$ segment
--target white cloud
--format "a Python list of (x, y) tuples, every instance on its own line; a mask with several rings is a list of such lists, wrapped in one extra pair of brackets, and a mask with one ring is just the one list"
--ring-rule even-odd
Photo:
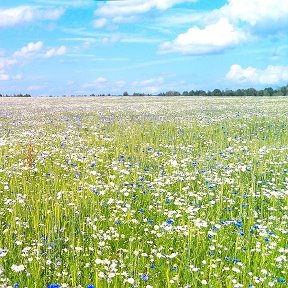
[(104, 77), (98, 77), (95, 81), (95, 83), (100, 84), (102, 84), (107, 82), (107, 79)]
[(7, 72), (11, 67), (17, 64), (25, 63), (25, 61), (37, 58), (48, 58), (56, 56), (60, 56), (66, 53), (66, 46), (61, 46), (57, 48), (52, 48), (48, 49), (44, 56), (41, 52), (44, 48), (44, 44), (41, 40), (37, 42), (31, 42), (24, 46), (20, 49), (14, 52), (11, 56), (5, 57), (0, 57), (0, 81), (15, 80), (21, 80), (23, 77), (23, 75), (19, 73), (11, 77)]
[(21, 74), (17, 74), (11, 78), (14, 80), (19, 80), (23, 79), (23, 75)]
[(49, 58), (57, 56), (61, 56), (65, 54), (67, 52), (67, 48), (65, 46), (61, 46), (57, 48), (52, 48), (47, 51), (44, 56), (44, 58)]
[(124, 36), (118, 41), (125, 43), (158, 43), (162, 40), (160, 39), (155, 37), (155, 38), (150, 37), (136, 36), (132, 36), (126, 35), (128, 36)]
[(131, 84), (134, 86), (145, 86), (155, 84), (153, 85), (158, 84), (162, 84), (164, 82), (164, 78), (162, 77), (155, 77), (157, 78), (152, 78), (139, 81), (135, 81)]
[(99, 76), (101, 77), (99, 77), (93, 81), (89, 83), (83, 85), (83, 88), (104, 88), (106, 85), (108, 81), (105, 77)]
[(95, 12), (96, 15), (101, 15), (104, 17), (111, 17), (123, 15), (132, 15), (145, 13), (153, 9), (165, 10), (177, 4), (185, 2), (195, 2), (195, 0), (130, 0), (128, 1), (108, 1), (102, 4)]
[(121, 88), (125, 86), (126, 82), (126, 81), (123, 80), (119, 80), (115, 82), (115, 85), (119, 88)]
[(13, 56), (16, 58), (20, 58), (30, 56), (35, 52), (36, 52), (42, 49), (43, 47), (43, 42), (41, 41), (39, 41), (34, 43), (32, 42), (28, 43), (27, 45), (23, 47), (19, 50), (14, 53)]
[(274, 66), (270, 65), (263, 69), (259, 69), (252, 67), (242, 68), (239, 64), (235, 64), (230, 67), (229, 71), (226, 75), (226, 79), (237, 83), (241, 83), (262, 84), (275, 84), (283, 82), (288, 81), (288, 66)]
[(67, 52), (67, 48), (65, 46), (55, 47), (48, 49), (44, 55), (37, 54), (37, 52), (39, 52), (44, 49), (44, 44), (41, 40), (37, 42), (31, 42), (26, 45), (19, 50), (15, 52), (14, 52), (13, 56), (14, 60), (18, 61), (20, 59), (18, 58), (36, 57), (40, 57), (49, 58), (63, 55)]
[(102, 43), (105, 44), (112, 44), (117, 42), (120, 41), (121, 37), (121, 35), (119, 34), (111, 34), (111, 35), (103, 37), (102, 39)]
[(151, 94), (155, 94), (160, 91), (159, 86), (146, 86), (145, 88), (145, 92)]
[(1, 70), (8, 67), (13, 65), (17, 63), (17, 60), (13, 59), (5, 58), (0, 58), (0, 70)]
[[(175, 52), (194, 55), (211, 53), (221, 51), (226, 48), (236, 46), (251, 40), (259, 40), (265, 35), (282, 33), (287, 34), (288, 30), (288, 0), (261, 0), (227, 0), (228, 3), (220, 8), (206, 13), (201, 12), (198, 14), (194, 12), (191, 13), (191, 21), (204, 25), (204, 27), (198, 26), (191, 27), (188, 31), (178, 35), (174, 40), (163, 43), (160, 47), (160, 52), (164, 53)], [(171, 19), (172, 23), (179, 26), (189, 18), (183, 20), (179, 17), (180, 20)], [(162, 19), (162, 26), (169, 21), (168, 17)]]
[(6, 72), (7, 69), (12, 66), (16, 64), (17, 62), (17, 60), (15, 59), (11, 59), (2, 57), (1, 59), (0, 57), (0, 81), (6, 81), (11, 79), (10, 75)]
[(5, 27), (19, 25), (17, 24), (31, 22), (38, 20), (55, 20), (59, 18), (64, 12), (65, 11), (61, 8), (57, 9), (46, 9), (30, 6), (19, 6), (19, 7), (4, 9), (0, 9), (0, 27)]
[(7, 74), (6, 74), (4, 70), (0, 70), (0, 81), (6, 81), (10, 79), (10, 76)]
[(95, 19), (93, 22), (93, 26), (96, 28), (103, 28), (108, 22), (106, 18), (98, 18), (100, 19)]
[(254, 26), (262, 22), (273, 21), (278, 21), (287, 20), (288, 8), (288, 1), (286, 0), (233, 0), (229, 0), (228, 3), (221, 8), (217, 11), (218, 10), (214, 11), (222, 16), (229, 17), (231, 21), (236, 21), (240, 20), (248, 23), (253, 26)]
[(26, 88), (28, 89), (26, 90), (31, 91), (36, 91), (40, 90), (44, 88), (44, 86), (36, 85), (32, 85)]
[(53, 0), (33, 0), (37, 5), (42, 4), (46, 4), (50, 6), (53, 5), (53, 6), (68, 7), (76, 8), (80, 7), (89, 7), (95, 5), (95, 2), (92, 0)]
[(117, 16), (112, 18), (112, 22), (115, 23), (129, 23), (133, 22), (137, 19), (136, 17), (132, 15), (133, 16), (124, 16), (120, 15), (122, 16)]
[(158, 77), (156, 77), (132, 82), (131, 88), (134, 92), (154, 94), (160, 91), (165, 81), (164, 77), (160, 76)]
[(209, 53), (219, 52), (229, 47), (232, 47), (245, 41), (251, 36), (233, 26), (228, 20), (227, 18), (221, 18), (217, 23), (208, 25), (202, 29), (198, 27), (194, 27), (190, 28), (187, 32), (180, 34), (174, 41), (166, 42), (160, 45), (160, 52), (162, 53), (179, 52), (184, 54), (188, 54), (197, 55)]
[(196, 2), (198, 0), (130, 0), (128, 1), (105, 1), (105, 3), (99, 4), (97, 9), (94, 14), (101, 17), (101, 18), (94, 21), (94, 27), (101, 28), (108, 25), (110, 20), (113, 23), (128, 23), (136, 21), (138, 19), (137, 15), (140, 15), (148, 12), (152, 10), (158, 10), (162, 11), (166, 10), (175, 5), (182, 3), (192, 2)]

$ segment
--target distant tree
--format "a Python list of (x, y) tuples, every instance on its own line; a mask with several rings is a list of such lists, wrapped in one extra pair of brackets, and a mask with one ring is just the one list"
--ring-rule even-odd
[(235, 95), (238, 96), (244, 96), (245, 94), (243, 89), (238, 89), (235, 91)]
[(123, 96), (129, 96), (128, 92), (126, 90), (123, 94)]
[(257, 96), (257, 90), (253, 88), (248, 88), (247, 90), (246, 88), (245, 95), (248, 96)]
[(198, 90), (198, 92), (197, 90), (198, 96), (206, 96), (207, 95), (206, 91), (202, 90)]
[(219, 89), (214, 89), (212, 93), (212, 95), (217, 96), (222, 96), (222, 91)]
[(280, 90), (283, 96), (288, 96), (288, 85), (286, 86), (284, 86), (280, 88)]
[(188, 96), (189, 94), (189, 92), (187, 91), (183, 91), (182, 96)]
[(267, 88), (265, 88), (264, 91), (264, 96), (272, 96), (274, 91), (273, 88), (269, 87)]
[(222, 95), (229, 96), (235, 96), (235, 92), (233, 90), (229, 89), (225, 89), (224, 93), (223, 91), (224, 94)]
[(257, 96), (263, 96), (264, 95), (264, 91), (262, 89), (257, 91)]
[(278, 90), (274, 90), (273, 95), (274, 96), (283, 96), (283, 94), (281, 90), (282, 89), (276, 89)]
[(169, 91), (168, 91), (164, 94), (167, 96), (180, 96), (181, 95), (180, 92), (171, 90)]

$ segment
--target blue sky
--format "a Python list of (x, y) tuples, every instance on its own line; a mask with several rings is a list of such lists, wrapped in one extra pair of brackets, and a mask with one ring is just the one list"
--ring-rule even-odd
[(125, 91), (156, 94), (170, 90), (185, 91), (204, 89), (202, 90), (248, 88), (278, 87), (288, 84), (288, 0), (282, 0), (141, 0), (105, 1), (79, 0), (32, 0), (28, 1), (12, 0), (7, 1), (1, 0), (0, 8), (0, 93), (28, 93), (34, 95), (60, 95), (101, 93), (121, 94)]

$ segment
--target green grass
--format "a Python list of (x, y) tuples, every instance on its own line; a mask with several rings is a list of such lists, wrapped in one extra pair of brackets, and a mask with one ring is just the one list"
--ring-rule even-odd
[[(148, 97), (126, 98), (113, 98), (5, 99), (1, 99), (0, 138), (0, 287), (12, 286), (19, 282), (20, 287), (44, 287), (57, 282), (63, 287), (86, 287), (89, 283), (99, 287), (207, 287), (282, 287), (287, 286), (288, 180), (288, 101), (285, 97), (255, 98)], [(24, 265), (23, 271), (14, 272), (11, 265)]]

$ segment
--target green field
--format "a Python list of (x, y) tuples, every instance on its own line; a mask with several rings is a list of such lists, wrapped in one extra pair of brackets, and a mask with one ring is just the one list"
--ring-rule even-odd
[(0, 287), (110, 287), (162, 288), (167, 287), (287, 287), (288, 274), (288, 97), (228, 97), (224, 98), (202, 97), (119, 97), (68, 98), (0, 98)]

